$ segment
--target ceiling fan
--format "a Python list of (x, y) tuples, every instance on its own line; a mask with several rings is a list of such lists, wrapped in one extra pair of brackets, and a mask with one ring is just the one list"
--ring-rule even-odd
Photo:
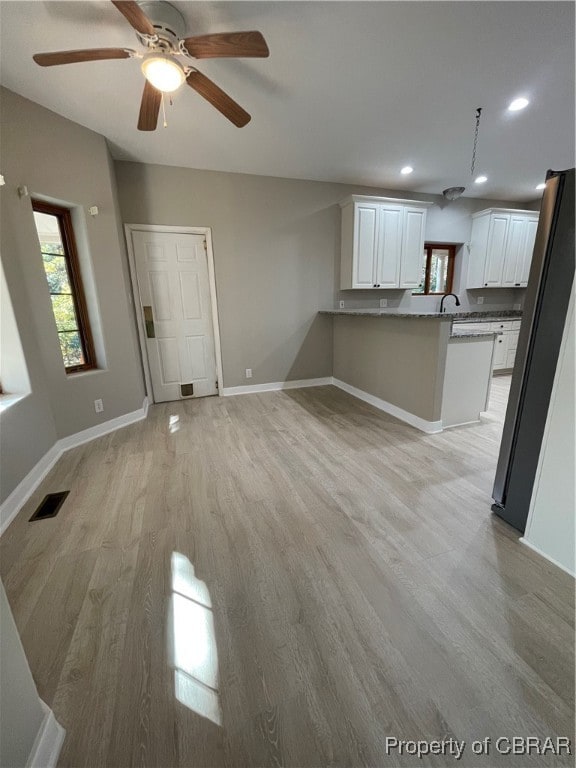
[(34, 61), (42, 67), (101, 60), (136, 58), (142, 59), (142, 72), (146, 78), (141, 103), (137, 129), (144, 131), (152, 131), (156, 129), (163, 94), (175, 91), (185, 82), (208, 101), (237, 127), (244, 127), (252, 118), (245, 110), (213, 82), (193, 66), (192, 61), (196, 59), (224, 57), (248, 57), (263, 58), (269, 56), (269, 49), (261, 33), (257, 31), (222, 33), (185, 37), (185, 23), (181, 14), (170, 4), (161, 0), (154, 2), (137, 2), (126, 0), (112, 0), (113, 5), (119, 10), (134, 29), (139, 42), (150, 50), (146, 54), (127, 48), (103, 48), (40, 53), (33, 56)]

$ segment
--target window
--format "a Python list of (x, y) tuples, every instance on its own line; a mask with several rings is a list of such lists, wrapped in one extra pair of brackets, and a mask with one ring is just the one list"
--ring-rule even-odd
[(40, 201), (33, 200), (34, 219), (40, 243), (44, 269), (48, 283), (51, 299), (53, 313), (58, 333), (63, 361), (67, 374), (91, 369), (96, 366), (94, 349), (81, 279), (70, 210)]
[(413, 291), (413, 295), (443, 294), (452, 292), (452, 287), (456, 244), (437, 244), (425, 243), (424, 247), (422, 277), (419, 287)]

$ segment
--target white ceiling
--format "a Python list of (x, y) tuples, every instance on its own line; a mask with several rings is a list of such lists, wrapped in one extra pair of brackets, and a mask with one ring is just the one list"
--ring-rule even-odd
[[(270, 59), (250, 60), (217, 59), (199, 61), (198, 68), (223, 88), (253, 115), (252, 122), (238, 130), (190, 88), (181, 89), (168, 113), (169, 126), (148, 134), (135, 129), (143, 80), (138, 60), (117, 60), (40, 69), (31, 59), (34, 52), (91, 47), (140, 47), (131, 28), (110, 2), (5, 2), (1, 3), (1, 84), (107, 137), (115, 158), (198, 168), (361, 184), (430, 193), (458, 184), (467, 185), (467, 196), (524, 201), (539, 197), (534, 188), (548, 170), (574, 166), (574, 3), (561, 2), (174, 2), (187, 21), (187, 34), (254, 29), (262, 31), (271, 51)], [(475, 108), (484, 107), (476, 171), (490, 177), (483, 187), (471, 185), (469, 172)], [(512, 114), (505, 110), (512, 98), (525, 94), (531, 102), (526, 110)], [(408, 163), (416, 169), (410, 177), (399, 176), (399, 169)]]

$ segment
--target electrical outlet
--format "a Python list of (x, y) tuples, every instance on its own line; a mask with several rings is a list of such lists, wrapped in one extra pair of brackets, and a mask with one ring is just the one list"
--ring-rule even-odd
[(388, 306), (388, 302), (387, 299), (380, 299), (380, 308), (385, 308)]
[(477, 304), (482, 305), (484, 302), (484, 297), (482, 296), (478, 296), (477, 299)]
[(252, 378), (252, 370), (251, 368), (247, 368), (245, 371), (245, 375), (246, 379), (248, 379)]
[(94, 401), (95, 413), (99, 413), (103, 412), (104, 408), (102, 399), (97, 399)]
[(344, 300), (340, 300), (339, 303), (339, 308), (344, 310), (345, 304)]
[(522, 307), (520, 303), (518, 303), (513, 305), (514, 310), (521, 310)]

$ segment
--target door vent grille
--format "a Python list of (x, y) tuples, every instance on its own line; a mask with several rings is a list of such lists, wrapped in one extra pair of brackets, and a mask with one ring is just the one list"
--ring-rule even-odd
[(45, 497), (32, 516), (29, 520), (29, 522), (47, 518), (55, 517), (59, 511), (70, 491), (64, 491), (46, 495)]

